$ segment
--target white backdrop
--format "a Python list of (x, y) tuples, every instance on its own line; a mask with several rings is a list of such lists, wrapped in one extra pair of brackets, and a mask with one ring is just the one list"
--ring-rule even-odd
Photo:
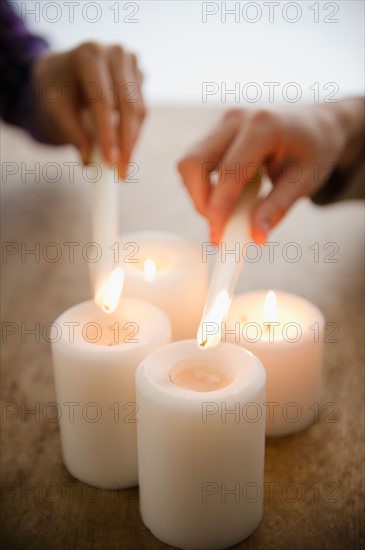
[[(288, 102), (298, 98), (308, 101), (340, 98), (349, 94), (362, 94), (364, 78), (364, 0), (327, 2), (306, 0), (297, 2), (281, 1), (240, 2), (162, 1), (79, 1), (38, 2), (17, 0), (17, 7), (32, 29), (46, 38), (55, 49), (69, 48), (85, 40), (97, 40), (106, 44), (118, 42), (138, 53), (145, 75), (145, 94), (150, 103), (182, 103), (201, 104), (203, 83), (208, 81), (211, 94), (205, 97), (207, 104), (227, 102), (243, 106), (253, 104), (255, 99), (268, 103), (271, 99)], [(224, 87), (235, 90), (236, 94), (224, 95)]]

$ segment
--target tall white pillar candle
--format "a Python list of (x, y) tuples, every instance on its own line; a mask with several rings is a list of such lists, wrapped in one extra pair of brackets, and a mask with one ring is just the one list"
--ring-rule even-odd
[(265, 410), (263, 405), (265, 390), (265, 370), (258, 359), (238, 346), (226, 344), (202, 351), (198, 348), (196, 339), (171, 343), (155, 351), (142, 362), (136, 372), (136, 391), (139, 410), (137, 427), (140, 498), (140, 512), (145, 524), (157, 538), (170, 545), (185, 549), (221, 549), (235, 544), (249, 536), (261, 521), (263, 509), (263, 485)]
[(121, 243), (121, 264), (125, 272), (124, 295), (142, 299), (154, 304), (164, 310), (171, 320), (173, 341), (195, 337), (204, 305), (207, 289), (207, 263), (203, 263), (201, 248), (177, 235), (158, 231), (148, 231), (124, 234)]
[(152, 351), (170, 341), (171, 328), (167, 316), (155, 306), (138, 300), (122, 298), (116, 310), (110, 314), (103, 313), (91, 300), (70, 308), (56, 320), (53, 327), (52, 346), (56, 394), (59, 408), (62, 451), (64, 463), (71, 474), (80, 480), (104, 488), (119, 488), (137, 483), (136, 415), (137, 411), (135, 400), (135, 370), (142, 359)]
[(222, 339), (227, 342), (236, 343), (255, 354), (262, 362), (266, 370), (267, 379), (266, 392), (266, 435), (270, 437), (290, 435), (306, 428), (313, 422), (318, 411), (323, 348), (323, 337), (324, 319), (322, 314), (316, 306), (302, 297), (279, 291), (270, 294), (265, 290), (237, 295), (233, 300), (226, 324), (222, 328)]

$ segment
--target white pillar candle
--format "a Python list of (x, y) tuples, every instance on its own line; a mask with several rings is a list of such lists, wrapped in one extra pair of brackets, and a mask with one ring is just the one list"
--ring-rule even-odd
[(202, 261), (201, 248), (177, 235), (168, 233), (155, 231), (130, 233), (123, 236), (121, 243), (121, 264), (125, 272), (124, 295), (138, 298), (151, 302), (165, 311), (172, 323), (172, 340), (186, 339), (195, 337), (204, 305), (207, 289), (207, 264)]
[(53, 329), (52, 346), (56, 394), (59, 408), (62, 451), (65, 465), (73, 476), (84, 482), (104, 488), (120, 488), (137, 483), (137, 464), (136, 435), (137, 409), (135, 401), (135, 370), (142, 359), (152, 351), (170, 341), (171, 328), (167, 316), (153, 305), (137, 300), (122, 298), (116, 310), (110, 314), (106, 314), (97, 307), (93, 301), (88, 301), (70, 308), (56, 320)]
[(136, 389), (138, 408), (138, 455), (141, 516), (145, 524), (157, 538), (170, 545), (186, 549), (215, 549), (226, 548), (248, 537), (260, 523), (263, 511), (263, 484), (265, 411), (263, 406), (265, 390), (265, 370), (258, 359), (238, 346), (224, 344), (204, 351), (198, 348), (196, 339), (171, 343), (154, 352), (143, 361), (136, 372)]
[(262, 362), (266, 370), (267, 379), (266, 392), (266, 435), (270, 437), (290, 435), (306, 428), (314, 421), (318, 405), (322, 364), (324, 317), (316, 306), (304, 298), (283, 292), (256, 291), (237, 295), (233, 300), (226, 324), (222, 328), (222, 340), (238, 344), (256, 355)]

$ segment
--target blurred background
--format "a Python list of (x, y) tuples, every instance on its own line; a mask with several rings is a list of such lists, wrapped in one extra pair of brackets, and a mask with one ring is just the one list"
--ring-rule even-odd
[[(285, 83), (296, 82), (301, 86), (303, 100), (313, 100), (315, 91), (309, 88), (318, 82), (320, 101), (334, 90), (336, 99), (347, 94), (363, 94), (364, 38), (364, 1), (358, 0), (329, 2), (304, 0), (298, 2), (280, 1), (203, 2), (195, 0), (135, 1), (117, 1), (39, 2), (17, 0), (18, 8), (30, 27), (45, 37), (55, 49), (67, 49), (87, 40), (96, 40), (106, 44), (117, 42), (136, 52), (146, 75), (145, 90), (147, 100), (155, 104), (202, 104), (202, 82), (227, 83), (227, 89), (233, 89), (236, 81), (240, 83), (242, 105), (256, 98), (256, 88), (243, 89), (246, 83), (255, 82), (263, 87), (261, 100), (269, 102), (269, 86), (263, 86), (263, 82), (276, 82), (275, 100), (280, 101)], [(221, 103), (221, 96), (219, 92), (208, 97), (208, 104)], [(335, 88), (323, 89), (328, 82), (335, 82)], [(227, 97), (227, 103), (235, 103), (234, 94)], [(287, 90), (291, 98), (295, 98), (295, 89)]]
[[(57, 1), (41, 2), (18, 0), (12, 4), (33, 32), (44, 37), (55, 51), (69, 49), (85, 41), (92, 40), (107, 44), (120, 43), (137, 54), (145, 75), (144, 88), (148, 113), (133, 159), (136, 165), (132, 176), (120, 186), (120, 232), (151, 229), (174, 231), (199, 243), (208, 237), (207, 221), (196, 213), (176, 169), (177, 161), (193, 143), (202, 137), (222, 115), (222, 111), (231, 106), (256, 108), (266, 104), (285, 104), (291, 106), (301, 102), (336, 101), (348, 95), (363, 95), (364, 73), (364, 1), (358, 0), (329, 2), (301, 1), (243, 1), (239, 2), (165, 1)], [(15, 162), (20, 169), (13, 175), (8, 175), (2, 186), (4, 217), (8, 235), (32, 232), (31, 239), (50, 239), (53, 227), (55, 240), (59, 240), (60, 220), (65, 238), (87, 242), (90, 238), (91, 183), (87, 180), (80, 164), (75, 168), (74, 177), (70, 177), (69, 162), (79, 162), (78, 152), (71, 146), (55, 147), (42, 145), (33, 141), (21, 130), (3, 125), (1, 148), (3, 161)], [(316, 241), (341, 243), (343, 238), (353, 240), (362, 226), (361, 205), (352, 201), (323, 208), (316, 207), (307, 199), (301, 199), (292, 209), (285, 219), (271, 234), (271, 239), (279, 242), (296, 241), (305, 249)], [(289, 289), (297, 287), (297, 277), (301, 278), (302, 293), (317, 294), (312, 281), (302, 280), (302, 265), (285, 262), (280, 254), (268, 271), (249, 263), (239, 286), (247, 288), (273, 286)], [(341, 229), (340, 216), (353, 221), (345, 236)], [(347, 246), (340, 247), (340, 268), (346, 267)], [(62, 178), (56, 181), (53, 167), (45, 169), (52, 161), (60, 167)], [(82, 261), (80, 275), (87, 282), (87, 265)], [(35, 176), (31, 171), (38, 160), (40, 168)]]

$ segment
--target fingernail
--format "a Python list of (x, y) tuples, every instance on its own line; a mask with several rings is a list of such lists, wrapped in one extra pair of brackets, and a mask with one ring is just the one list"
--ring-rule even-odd
[(127, 174), (127, 173), (123, 165), (121, 165), (119, 169), (119, 173), (120, 177), (122, 180), (126, 180)]
[(85, 148), (86, 149), (81, 149), (80, 152), (81, 157), (83, 165), (85, 166), (90, 163), (90, 154), (89, 150)]
[(259, 221), (254, 228), (253, 232), (255, 241), (259, 244), (263, 244), (267, 239), (267, 235), (271, 228), (271, 226), (268, 220), (264, 219)]
[(123, 158), (119, 158), (118, 163), (118, 170), (120, 179), (125, 180), (127, 176), (127, 172), (126, 165)]
[(211, 226), (210, 231), (210, 240), (212, 244), (217, 245), (219, 244), (219, 234), (216, 228), (212, 228)]

